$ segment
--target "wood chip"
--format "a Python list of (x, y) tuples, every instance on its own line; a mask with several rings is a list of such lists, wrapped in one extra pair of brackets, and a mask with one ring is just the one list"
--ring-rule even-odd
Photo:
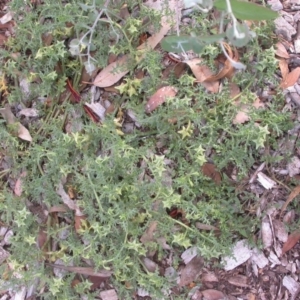
[(202, 291), (202, 293), (204, 297), (205, 300), (221, 300), (225, 299), (225, 295), (220, 291), (212, 289), (209, 289)]
[(237, 276), (233, 276), (228, 279), (228, 282), (231, 284), (235, 286), (242, 287), (249, 287), (249, 285), (247, 283), (247, 277), (242, 275), (235, 275)]
[(300, 291), (300, 284), (294, 280), (291, 276), (285, 276), (282, 281), (283, 286), (284, 286), (288, 289), (292, 296), (291, 300), (292, 299), (296, 299), (296, 298)]
[(233, 249), (232, 255), (227, 256), (223, 258), (224, 268), (227, 271), (235, 269), (238, 266), (242, 264), (248, 260), (252, 255), (252, 250), (249, 246), (247, 242), (247, 240), (241, 240), (236, 243)]
[(264, 188), (270, 190), (268, 189), (272, 189), (276, 184), (276, 182), (274, 181), (266, 175), (264, 173), (260, 172), (257, 175), (257, 179)]
[(201, 281), (206, 282), (217, 282), (219, 281), (216, 275), (214, 274), (216, 273), (210, 272), (203, 274), (202, 279), (201, 277)]
[(270, 224), (268, 218), (269, 217), (264, 217), (262, 221), (261, 230), (263, 246), (264, 246), (264, 249), (268, 249), (272, 246), (273, 242), (273, 236)]

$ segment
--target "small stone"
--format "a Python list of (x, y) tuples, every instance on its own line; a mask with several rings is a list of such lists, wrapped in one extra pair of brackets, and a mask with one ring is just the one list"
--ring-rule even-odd
[(300, 159), (296, 156), (294, 156), (291, 160), (287, 167), (289, 174), (290, 177), (292, 177), (300, 173)]
[(283, 7), (282, 3), (278, 0), (269, 0), (268, 3), (268, 5), (270, 5), (272, 10), (277, 11), (279, 11), (283, 9)]
[(295, 51), (298, 55), (300, 52), (300, 39), (298, 39), (294, 41), (294, 45)]

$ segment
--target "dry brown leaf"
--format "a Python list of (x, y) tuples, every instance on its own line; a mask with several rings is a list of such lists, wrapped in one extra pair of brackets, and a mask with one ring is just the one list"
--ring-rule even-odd
[(185, 266), (181, 272), (180, 282), (179, 285), (181, 286), (185, 286), (197, 279), (203, 268), (203, 258), (196, 256)]
[(297, 67), (284, 78), (280, 84), (280, 88), (285, 89), (292, 86), (296, 83), (299, 78), (300, 74), (300, 67)]
[(76, 233), (79, 233), (82, 227), (82, 221), (85, 221), (86, 220), (86, 216), (84, 215), (79, 215), (79, 216), (75, 214), (74, 220), (75, 218), (75, 223), (74, 225)]
[(18, 137), (22, 139), (23, 140), (30, 142), (32, 141), (32, 138), (29, 132), (23, 125), (19, 123), (18, 126), (19, 126), (18, 131)]
[(158, 223), (157, 221), (152, 221), (147, 229), (143, 234), (140, 239), (141, 243), (145, 244), (145, 243), (149, 242), (154, 241), (154, 234), (156, 230)]
[(103, 291), (100, 292), (100, 296), (102, 300), (117, 300), (119, 299), (117, 294), (115, 290), (113, 289), (109, 290)]
[(9, 22), (13, 19), (13, 14), (14, 16), (13, 12), (10, 11), (4, 15), (0, 18), (0, 22), (1, 24), (5, 24)]
[(300, 186), (298, 186), (294, 188), (293, 191), (292, 191), (284, 204), (281, 209), (281, 214), (279, 215), (283, 215), (282, 214), (286, 209), (288, 205), (293, 199), (299, 195), (300, 191)]
[(286, 59), (279, 59), (279, 66), (283, 80), (288, 74), (289, 72), (288, 64)]
[(210, 82), (206, 82), (205, 80), (210, 77), (213, 76), (213, 73), (207, 66), (199, 64), (203, 61), (199, 58), (195, 58), (184, 62), (188, 64), (197, 80), (197, 82), (201, 83), (207, 90), (213, 93), (218, 93), (219, 89), (219, 83), (218, 81)]
[(290, 57), (290, 56), (287, 51), (283, 44), (280, 42), (279, 41), (276, 45), (276, 50), (275, 54), (279, 57), (289, 59)]
[(257, 99), (253, 102), (252, 106), (257, 109), (262, 108), (266, 107), (264, 106), (266, 105), (262, 102), (261, 102), (259, 98), (255, 98)]
[(71, 283), (71, 287), (74, 288), (80, 283), (82, 282), (77, 278), (74, 278)]
[[(250, 107), (250, 105), (244, 104), (242, 104), (237, 114), (233, 120), (233, 124), (242, 124), (250, 120), (250, 116), (248, 115)], [(261, 102), (259, 98), (256, 98), (256, 99), (252, 105), (255, 108), (264, 108), (265, 104)], [(234, 103), (236, 104), (234, 105), (239, 105), (239, 101), (238, 101)]]
[[(234, 68), (230, 61), (227, 58), (224, 64), (224, 67), (215, 75), (210, 76), (210, 77), (205, 80), (207, 82), (216, 81), (225, 77), (230, 78), (233, 76), (234, 72)], [(234, 54), (229, 44), (225, 43), (223, 43), (223, 44), (227, 51), (230, 58), (234, 60), (234, 61), (238, 61), (239, 57), (238, 53), (236, 49), (234, 49)]]
[[(231, 82), (229, 85), (230, 97), (233, 98), (237, 97), (240, 93), (240, 89), (238, 85), (235, 83)], [(238, 98), (237, 99), (238, 101)]]
[(21, 196), (22, 194), (22, 178), (24, 178), (27, 174), (27, 172), (25, 171), (21, 173), (19, 178), (17, 180), (15, 184), (14, 191), (14, 192), (17, 196)]
[[(102, 87), (106, 87), (111, 86), (116, 83), (129, 72), (127, 64), (130, 57), (129, 55), (124, 55), (123, 57), (116, 61), (112, 63), (102, 70), (96, 77), (93, 83), (95, 86)], [(154, 49), (157, 45), (167, 33), (171, 27), (168, 23), (164, 25), (159, 32), (148, 38), (146, 42), (139, 46), (137, 49), (141, 51), (141, 55), (139, 57), (136, 61), (135, 64), (139, 63), (145, 56), (145, 51), (147, 48)], [(121, 71), (115, 72), (116, 69), (121, 69)]]
[(101, 285), (101, 284), (107, 280), (108, 279), (94, 276), (88, 276), (87, 280), (91, 282), (92, 283), (92, 287), (91, 285), (90, 290), (93, 290), (91, 291), (98, 289)]
[(174, 97), (177, 93), (177, 89), (174, 87), (170, 86), (166, 86), (159, 89), (151, 96), (146, 105), (145, 111), (148, 113), (152, 112), (154, 110), (159, 106), (165, 102), (167, 98)]
[(75, 211), (75, 215), (77, 216), (81, 216), (85, 215), (81, 212), (81, 208), (78, 206), (76, 201), (71, 199), (67, 193), (65, 191), (62, 183), (60, 182), (57, 189), (57, 193), (61, 198), (64, 204), (68, 206), (69, 208), (70, 209)]
[(5, 34), (0, 34), (0, 46), (3, 46), (7, 40), (9, 38), (4, 35)]
[(174, 75), (178, 80), (185, 72), (186, 68), (186, 64), (182, 62), (174, 64), (172, 64), (168, 66), (168, 67), (163, 70), (162, 75), (162, 81), (167, 80), (165, 79), (169, 78), (170, 74), (174, 74)]
[[(96, 77), (93, 83), (95, 86), (102, 87), (107, 87), (112, 85), (119, 81), (122, 77), (126, 75), (129, 71), (126, 65), (129, 59), (129, 55), (124, 55), (124, 56), (109, 65), (102, 70)], [(122, 71), (114, 72), (115, 68), (116, 70), (117, 68), (124, 69), (126, 69)]]
[(1, 113), (3, 118), (4, 118), (8, 125), (16, 125), (18, 129), (17, 130), (17, 136), (23, 140), (31, 142), (32, 140), (32, 138), (28, 130), (19, 122), (17, 120), (13, 114), (9, 105), (10, 104), (6, 104), (4, 108), (0, 109), (0, 113)]
[(43, 34), (42, 37), (42, 41), (44, 46), (47, 47), (51, 45), (53, 41), (54, 37), (52, 33), (48, 32), (47, 32)]
[(255, 294), (249, 293), (248, 295), (247, 293), (248, 299), (249, 300), (256, 300), (256, 298)]
[(206, 300), (221, 300), (225, 299), (225, 295), (221, 292), (217, 290), (212, 289), (208, 289), (200, 292), (202, 293), (202, 294)]
[(48, 237), (47, 233), (45, 228), (41, 226), (39, 230), (39, 232), (37, 238), (37, 246), (40, 248), (38, 249), (43, 249), (43, 248), (47, 241)]
[[(129, 55), (124, 55), (123, 57), (116, 61), (112, 63), (102, 70), (96, 77), (93, 84), (99, 87), (106, 87), (111, 86), (120, 80), (124, 76), (129, 72), (127, 64), (130, 57)], [(136, 50), (140, 50), (140, 55), (138, 59), (136, 59), (135, 64), (136, 64), (144, 58), (146, 54), (146, 49), (154, 49), (171, 28), (171, 24), (167, 21), (168, 17), (163, 16), (161, 20), (161, 28), (159, 32), (155, 34), (148, 38), (146, 42), (140, 45)], [(149, 1), (143, 4), (155, 9), (161, 11), (163, 1)], [(172, 0), (168, 2), (170, 9), (175, 10), (178, 4), (178, 1)], [(122, 71), (114, 72), (117, 68), (121, 68)], [(174, 12), (173, 21), (175, 21), (176, 15)]]
[(213, 75), (206, 79), (205, 82), (210, 82), (217, 81), (225, 77), (230, 73), (232, 73), (233, 67), (229, 60), (228, 59), (225, 63), (224, 67), (215, 75)]
[(299, 231), (295, 231), (289, 235), (288, 239), (284, 244), (282, 250), (282, 255), (284, 254), (295, 246), (300, 239), (300, 231), (298, 230)]
[(202, 230), (211, 231), (211, 230), (215, 231), (219, 231), (220, 230), (216, 227), (212, 225), (205, 224), (198, 222), (196, 222), (195, 225), (197, 229)]
[(148, 272), (154, 273), (155, 271), (159, 269), (158, 265), (152, 260), (147, 257), (143, 258), (143, 264), (145, 268), (146, 268)]
[(100, 277), (105, 278), (109, 278), (112, 274), (112, 272), (104, 269), (96, 272), (95, 271), (93, 268), (89, 267), (77, 267), (60, 265), (58, 264), (46, 263), (46, 265), (56, 268), (62, 269), (67, 271), (85, 275)]
[(243, 104), (240, 110), (235, 117), (233, 121), (233, 124), (242, 124), (250, 120), (250, 117), (248, 115), (248, 110), (249, 112), (248, 106), (244, 104), (244, 106)]
[(48, 211), (49, 213), (60, 212), (68, 212), (69, 210), (69, 208), (65, 205), (56, 205), (52, 206), (51, 209), (50, 207)]
[(221, 174), (220, 172), (216, 170), (215, 165), (211, 163), (204, 163), (204, 164), (201, 168), (202, 172), (205, 176), (210, 177), (212, 179), (213, 179), (216, 184), (220, 184), (222, 179)]

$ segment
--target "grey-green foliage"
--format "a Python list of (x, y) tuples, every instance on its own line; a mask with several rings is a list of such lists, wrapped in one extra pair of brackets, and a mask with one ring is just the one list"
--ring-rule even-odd
[[(219, 20), (220, 26), (219, 33), (206, 36), (198, 35), (194, 32), (189, 36), (182, 35), (170, 36), (163, 39), (162, 44), (163, 49), (170, 52), (183, 53), (186, 51), (191, 50), (195, 53), (199, 54), (209, 44), (217, 42), (220, 42), (221, 47), (224, 54), (231, 62), (236, 69), (242, 69), (246, 68), (243, 64), (233, 61), (228, 55), (221, 42), (226, 38), (234, 47), (242, 47), (248, 44), (251, 39), (255, 37), (255, 33), (250, 30), (248, 24), (243, 20), (265, 20), (276, 19), (277, 13), (265, 7), (244, 1), (230, 0), (219, 0), (215, 1), (209, 0), (198, 0), (194, 1), (188, 0), (184, 0), (185, 7), (201, 11), (204, 13), (208, 13), (214, 7), (222, 12)], [(224, 25), (228, 18), (232, 22), (227, 27), (226, 31), (224, 33)], [(241, 20), (241, 24), (238, 20), (237, 19)]]

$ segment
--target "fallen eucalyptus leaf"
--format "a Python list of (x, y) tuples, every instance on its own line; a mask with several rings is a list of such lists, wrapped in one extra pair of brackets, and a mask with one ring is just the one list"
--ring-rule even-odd
[(12, 125), (16, 126), (17, 130), (16, 131), (16, 135), (23, 140), (31, 142), (32, 140), (32, 138), (28, 130), (19, 122), (17, 120), (13, 114), (9, 105), (7, 104), (6, 103), (5, 107), (0, 109), (0, 112), (2, 116), (5, 120), (8, 125)]
[(145, 109), (147, 113), (149, 113), (156, 109), (159, 106), (164, 103), (167, 99), (168, 98), (174, 98), (177, 93), (177, 89), (174, 87), (170, 86), (166, 86), (159, 89), (151, 96), (146, 105), (146, 107)]
[(90, 275), (98, 277), (109, 278), (112, 274), (112, 272), (107, 270), (100, 270), (96, 272), (94, 269), (95, 268), (87, 267), (77, 267), (67, 266), (56, 264), (46, 263), (46, 265), (56, 268), (58, 268), (72, 272), (85, 275)]

